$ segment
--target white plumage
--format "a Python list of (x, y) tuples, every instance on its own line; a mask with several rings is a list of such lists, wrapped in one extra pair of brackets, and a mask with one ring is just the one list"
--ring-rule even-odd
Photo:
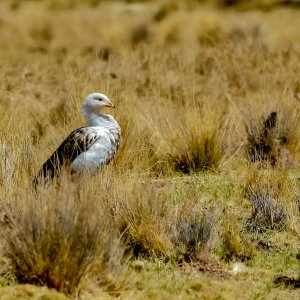
[(75, 130), (69, 135), (51, 156), (43, 165), (41, 169), (36, 176), (35, 181), (36, 182), (41, 178), (48, 179), (58, 175), (64, 165), (71, 167), (71, 171), (82, 172), (86, 170), (93, 172), (100, 168), (102, 166), (109, 163), (114, 157), (119, 147), (121, 130), (117, 121), (110, 115), (105, 115), (100, 112), (101, 108), (106, 107), (115, 107), (104, 94), (98, 93), (94, 93), (87, 96), (87, 97), (83, 104), (82, 112), (87, 122), (87, 127), (82, 127)]

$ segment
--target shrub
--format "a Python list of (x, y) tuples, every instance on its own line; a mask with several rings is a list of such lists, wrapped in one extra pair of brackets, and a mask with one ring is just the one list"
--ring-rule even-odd
[(180, 219), (177, 226), (177, 229), (173, 238), (173, 243), (176, 245), (180, 252), (186, 254), (194, 259), (196, 258), (199, 253), (207, 246), (211, 238), (212, 232), (216, 219), (215, 215), (211, 213), (202, 213), (198, 212), (191, 213), (191, 215), (183, 219), (183, 221), (179, 215)]
[(263, 165), (267, 165), (285, 167), (294, 167), (299, 157), (300, 151), (299, 136), (299, 132), (298, 128), (299, 124), (299, 111), (297, 107), (295, 108), (292, 99), (287, 99), (287, 101), (282, 104), (277, 104), (276, 110), (272, 110), (269, 114), (265, 114), (262, 118), (256, 116), (261, 114), (256, 110), (255, 115), (249, 112), (246, 118), (246, 132), (247, 136), (246, 151), (249, 161), (254, 162), (258, 162)]
[(133, 46), (142, 42), (148, 41), (148, 40), (150, 36), (150, 32), (149, 25), (147, 24), (140, 24), (131, 29), (131, 30), (129, 34), (129, 39)]
[(128, 251), (133, 253), (136, 256), (144, 256), (155, 255), (161, 257), (165, 255), (173, 248), (168, 233), (168, 225), (170, 214), (170, 206), (166, 200), (164, 193), (158, 193), (152, 186), (146, 186), (150, 183), (141, 184), (137, 183), (136, 185), (132, 185), (130, 190), (127, 190), (123, 196), (119, 197), (112, 210), (112, 216), (119, 231), (126, 242)]
[(53, 184), (40, 189), (37, 194), (30, 192), (10, 205), (7, 210), (9, 224), (3, 233), (4, 245), (4, 254), (9, 260), (14, 275), (19, 282), (24, 283), (42, 284), (67, 294), (78, 294), (90, 284), (97, 284), (113, 293), (118, 291), (119, 285), (117, 278), (123, 268), (123, 253), (122, 246), (118, 240), (113, 228), (109, 226), (108, 221), (105, 217), (104, 211), (99, 204), (99, 199), (85, 197), (87, 195), (75, 189), (63, 179), (58, 190)]
[(278, 155), (277, 133), (276, 127), (277, 121), (277, 112), (274, 111), (270, 113), (264, 121), (260, 124), (247, 123), (246, 127), (248, 144), (247, 142), (246, 150), (250, 161), (253, 162), (258, 161), (262, 162), (264, 161), (269, 162), (273, 167), (278, 161)]
[(250, 168), (248, 177), (244, 189), (244, 194), (249, 201), (250, 199), (252, 206), (252, 212), (247, 225), (247, 229), (253, 231), (263, 232), (269, 229), (279, 229), (286, 225), (287, 217), (283, 200), (288, 203), (289, 198), (293, 198), (292, 191), (288, 180), (285, 173), (278, 170), (273, 170), (271, 173), (269, 169), (261, 170), (255, 168), (251, 170)]
[(243, 260), (241, 261), (248, 260), (252, 256), (253, 252), (252, 246), (248, 239), (243, 236), (242, 231), (237, 221), (235, 216), (230, 216), (226, 215), (223, 221), (221, 234), (222, 246), (222, 252), (221, 257), (227, 261), (234, 259)]
[[(156, 116), (160, 119), (154, 119), (150, 120), (149, 129), (152, 135), (152, 141), (153, 147), (159, 161), (167, 163), (172, 170), (187, 173), (208, 170), (213, 170), (217, 169), (226, 156), (226, 132), (228, 123), (226, 119), (227, 115), (226, 104), (219, 105), (217, 101), (206, 100), (200, 101), (198, 98), (198, 101), (194, 100), (187, 104), (173, 103), (165, 100), (166, 105), (161, 104), (162, 107)], [(191, 105), (194, 109), (189, 109)]]
[(212, 274), (215, 276), (222, 277), (226, 276), (226, 273), (219, 262), (210, 250), (213, 238), (213, 232), (214, 232), (217, 219), (217, 215), (215, 210), (205, 210), (200, 206), (195, 205), (191, 207), (191, 201), (184, 201), (177, 205), (174, 212), (175, 214), (175, 220), (174, 229), (172, 235), (172, 242), (174, 246), (174, 254), (179, 267), (193, 272), (197, 271)]
[(268, 229), (279, 229), (285, 224), (286, 216), (284, 209), (282, 206), (277, 205), (275, 200), (267, 193), (265, 194), (259, 194), (251, 196), (252, 208), (252, 213), (250, 219), (249, 219), (247, 228), (250, 230), (254, 230), (259, 232), (263, 232)]

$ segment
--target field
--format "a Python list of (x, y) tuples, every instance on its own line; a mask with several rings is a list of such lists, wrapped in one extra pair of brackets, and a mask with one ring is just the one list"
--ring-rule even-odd
[[(300, 16), (299, 1), (204, 1), (188, 0), (143, 1), (51, 0), (21, 1), (14, 0), (0, 2), (0, 283), (0, 299), (209, 299), (299, 299), (300, 277), (300, 55)], [(116, 158), (95, 176), (73, 177), (67, 171), (50, 183), (33, 188), (32, 180), (43, 163), (73, 129), (84, 126), (81, 105), (87, 94), (98, 91), (107, 94), (117, 109), (104, 109), (117, 119), (122, 129), (122, 144)]]

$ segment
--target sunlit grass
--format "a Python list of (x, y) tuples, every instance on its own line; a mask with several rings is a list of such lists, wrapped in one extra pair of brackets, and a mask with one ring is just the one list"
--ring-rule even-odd
[[(294, 299), (294, 291), (272, 285), (276, 273), (297, 273), (299, 257), (299, 194), (298, 171), (300, 160), (299, 127), (300, 103), (296, 96), (299, 91), (299, 20), (298, 11), (287, 10), (244, 12), (219, 9), (226, 1), (216, 8), (200, 6), (194, 1), (135, 2), (130, 4), (102, 1), (48, 1), (1, 3), (3, 14), (0, 19), (1, 40), (0, 105), (0, 287), (0, 293), (32, 293), (33, 297), (48, 290), (16, 283), (28, 283), (48, 286), (68, 295), (90, 299), (112, 295), (125, 299), (190, 298), (253, 299), (259, 297)], [(61, 180), (33, 191), (32, 181), (41, 165), (72, 130), (85, 125), (80, 112), (83, 99), (94, 90), (107, 94), (116, 106), (115, 110), (105, 110), (120, 122), (123, 140), (117, 157), (94, 177), (74, 179), (65, 174)], [(234, 262), (244, 263), (246, 273), (232, 275)], [(276, 115), (276, 122), (267, 122), (270, 116)], [(247, 7), (242, 3), (236, 3), (239, 10)]]

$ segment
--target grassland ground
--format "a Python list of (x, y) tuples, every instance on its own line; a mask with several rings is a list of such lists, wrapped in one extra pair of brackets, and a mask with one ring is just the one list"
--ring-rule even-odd
[[(300, 193), (299, 174), (300, 152), (300, 34), (300, 13), (294, 0), (287, 7), (276, 1), (221, 1), (134, 1), (130, 3), (114, 1), (2, 1), (0, 5), (0, 285), (0, 299), (220, 299), (299, 299), (300, 245)], [(115, 160), (95, 176), (75, 180), (66, 173), (50, 184), (33, 189), (31, 183), (38, 169), (70, 131), (85, 124), (80, 112), (82, 102), (86, 95), (96, 90), (107, 94), (117, 107), (112, 113), (122, 127), (123, 143)]]

